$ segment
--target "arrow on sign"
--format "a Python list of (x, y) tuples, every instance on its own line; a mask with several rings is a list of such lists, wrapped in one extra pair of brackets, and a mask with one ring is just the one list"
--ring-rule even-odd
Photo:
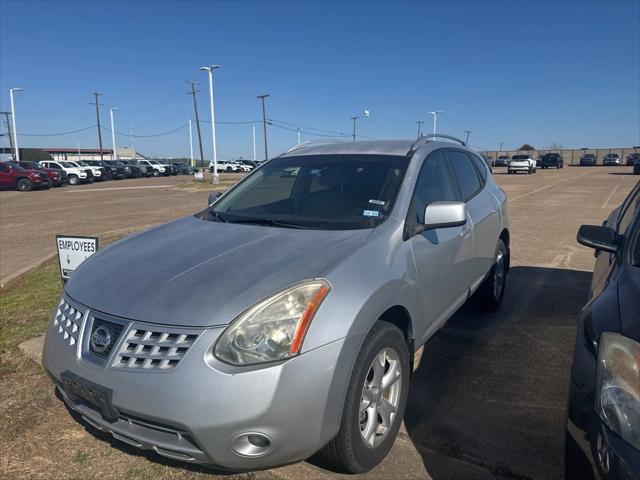
[(70, 263), (70, 258), (68, 253), (66, 256), (66, 260), (69, 265)]

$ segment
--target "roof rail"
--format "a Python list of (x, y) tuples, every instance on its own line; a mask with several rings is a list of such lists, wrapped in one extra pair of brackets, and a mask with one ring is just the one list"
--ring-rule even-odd
[(303, 142), (296, 144), (289, 148), (275, 158), (281, 157), (295, 151), (311, 145), (318, 145), (336, 143), (345, 140), (337, 140), (342, 137), (336, 137), (336, 139), (326, 139), (328, 140), (320, 139), (314, 139)]
[(410, 151), (414, 151), (425, 144), (429, 141), (431, 141), (435, 138), (443, 138), (451, 140), (458, 142), (463, 146), (467, 146), (464, 141), (456, 137), (449, 135), (443, 134), (439, 134), (431, 134), (421, 135), (412, 145)]

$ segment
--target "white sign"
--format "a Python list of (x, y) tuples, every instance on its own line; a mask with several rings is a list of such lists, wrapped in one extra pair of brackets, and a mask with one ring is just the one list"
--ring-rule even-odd
[(62, 279), (65, 281), (70, 278), (74, 271), (79, 267), (81, 263), (96, 252), (98, 248), (98, 237), (92, 237), (70, 236), (57, 235), (56, 240), (60, 269)]

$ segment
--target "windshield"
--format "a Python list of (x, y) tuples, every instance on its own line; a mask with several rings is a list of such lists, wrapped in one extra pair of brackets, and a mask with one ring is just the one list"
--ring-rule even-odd
[(515, 155), (511, 158), (514, 160), (525, 160), (529, 159), (529, 156), (527, 155)]
[(321, 155), (281, 158), (274, 159), (249, 176), (220, 200), (215, 206), (207, 211), (207, 220), (235, 223), (247, 223), (296, 228), (331, 229), (348, 229), (371, 228), (382, 221), (389, 215), (409, 161), (407, 157), (376, 155)]
[(60, 162), (61, 165), (66, 168), (74, 168), (74, 165), (70, 164), (72, 163), (66, 162)]
[(150, 161), (148, 162), (154, 165), (156, 165), (159, 163), (156, 161)]
[(10, 162), (10, 164), (14, 170), (19, 171), (21, 171), (26, 170), (23, 167), (16, 163)]

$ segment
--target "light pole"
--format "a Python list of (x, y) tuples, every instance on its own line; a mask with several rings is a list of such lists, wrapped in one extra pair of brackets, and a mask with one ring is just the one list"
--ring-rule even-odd
[(299, 127), (297, 130), (297, 143), (300, 144), (301, 142), (301, 132)]
[(13, 131), (14, 141), (14, 145), (16, 157), (16, 161), (20, 163), (20, 157), (17, 137), (16, 120), (16, 116), (14, 102), (14, 92), (23, 91), (23, 88), (13, 88), (9, 90), (10, 94), (10, 100), (12, 117)]
[(113, 112), (119, 108), (114, 107), (110, 109), (110, 118), (111, 126), (112, 146), (113, 150), (112, 155), (112, 160), (117, 160), (116, 144), (115, 139), (114, 115)]
[(265, 98), (270, 96), (268, 95), (270, 94), (265, 94), (255, 97), (261, 100), (262, 105), (263, 121), (264, 133), (265, 155), (265, 161), (268, 161), (268, 151), (267, 130), (266, 115), (265, 102)]
[(421, 127), (424, 122), (425, 121), (416, 121), (415, 123), (418, 125), (417, 130), (417, 137), (420, 138), (422, 133), (421, 131)]
[(436, 132), (437, 122), (437, 118), (438, 114), (443, 113), (443, 111), (430, 111), (432, 112), (428, 112), (433, 116), (433, 133), (435, 136)]
[(465, 133), (466, 131), (466, 139), (465, 143), (468, 144), (469, 140), (470, 133), (474, 132), (470, 130), (464, 130)]
[(501, 153), (503, 146), (503, 142), (500, 142), (499, 146), (500, 144), (499, 150)]
[(357, 116), (350, 117), (350, 118), (353, 122), (353, 130), (352, 134), (353, 142), (357, 141), (356, 140), (356, 122), (358, 118)]
[(219, 184), (219, 179), (217, 167), (217, 156), (216, 143), (215, 122), (214, 107), (213, 84), (213, 70), (222, 67), (219, 65), (213, 65), (209, 66), (205, 66), (200, 68), (200, 70), (208, 72), (209, 82), (210, 104), (211, 123), (212, 133), (213, 168), (214, 167), (213, 173), (212, 183)]
[(192, 122), (191, 117), (188, 118), (189, 134), (190, 158), (191, 166), (195, 167), (193, 151), (193, 147), (192, 128)]
[(369, 121), (370, 111), (366, 109), (363, 110), (363, 114), (365, 121), (365, 140), (368, 140), (368, 125)]
[(256, 130), (255, 125), (256, 124), (252, 125), (252, 131), (253, 149), (253, 161), (256, 161)]

